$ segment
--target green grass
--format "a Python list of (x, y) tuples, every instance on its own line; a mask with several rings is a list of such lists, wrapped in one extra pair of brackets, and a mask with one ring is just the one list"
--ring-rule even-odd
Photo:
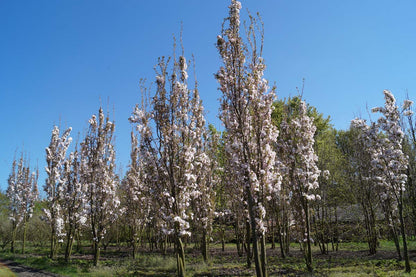
[(78, 267), (74, 264), (65, 264), (62, 259), (54, 260), (49, 259), (45, 256), (34, 256), (27, 254), (24, 255), (20, 254), (13, 254), (1, 252), (0, 257), (4, 259), (11, 260), (24, 265), (49, 272), (56, 273), (61, 275), (70, 276), (77, 276), (78, 271)]
[[(387, 260), (383, 261), (388, 263), (387, 264), (381, 265), (377, 265), (377, 262), (363, 262), (352, 264), (347, 264), (342, 266), (338, 266), (334, 267), (322, 272), (327, 274), (327, 276), (381, 276), (385, 277), (396, 276), (416, 276), (416, 272), (413, 271), (411, 274), (404, 273), (404, 265), (398, 263), (394, 260)], [(415, 269), (415, 263), (412, 264), (413, 269)]]
[[(313, 246), (313, 255), (315, 270), (313, 274), (307, 273), (302, 255), (297, 244), (291, 245), (291, 256), (281, 259), (279, 247), (271, 252), (269, 244), (268, 269), (270, 276), (397, 276), (416, 276), (416, 258), (414, 254), (416, 249), (416, 241), (409, 242), (409, 249), (413, 251), (411, 266), (413, 270), (411, 274), (404, 274), (404, 262), (398, 262), (395, 258), (395, 248), (394, 243), (387, 241), (381, 241), (378, 255), (371, 256), (367, 255), (367, 244), (354, 242), (340, 243), (338, 252), (330, 251), (329, 255), (320, 255), (318, 246)], [(166, 256), (159, 253), (142, 252), (133, 260), (125, 248), (120, 252), (114, 247), (106, 251), (102, 251), (102, 258), (98, 267), (92, 266), (90, 251), (87, 247), (81, 253), (75, 253), (73, 260), (68, 265), (64, 262), (61, 251), (58, 260), (47, 259), (47, 249), (28, 246), (27, 254), (11, 254), (5, 251), (0, 251), (0, 258), (9, 259), (28, 266), (65, 276), (82, 276), (86, 277), (103, 276), (174, 276), (176, 269), (176, 259), (171, 251)], [(236, 244), (227, 244), (224, 254), (221, 250), (221, 245), (211, 245), (211, 249), (215, 250), (208, 263), (204, 262), (198, 250), (193, 248), (193, 245), (188, 245), (186, 251), (186, 271), (188, 276), (254, 276), (254, 262), (250, 270), (246, 266), (246, 256), (238, 257), (235, 252)], [(0, 276), (15, 276), (4, 273), (0, 271)]]
[(7, 268), (3, 266), (0, 265), (0, 276), (5, 277), (16, 277), (16, 275), (11, 271)]

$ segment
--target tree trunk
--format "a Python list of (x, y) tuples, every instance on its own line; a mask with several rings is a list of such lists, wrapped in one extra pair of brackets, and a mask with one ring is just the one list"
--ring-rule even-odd
[(176, 249), (177, 267), (177, 273), (179, 277), (185, 277), (185, 256), (184, 251), (183, 244), (180, 237), (177, 234), (176, 243)]
[(168, 242), (168, 236), (166, 235), (164, 235), (164, 243), (163, 252), (165, 256), (167, 254)]
[(403, 244), (403, 248), (405, 263), (405, 272), (410, 274), (411, 270), (408, 253), (406, 235), (404, 222), (403, 215), (403, 201), (402, 190), (400, 190), (400, 196), (398, 208), (399, 208), (399, 217), (400, 221), (401, 229)]
[(243, 254), (241, 242), (241, 238), (239, 234), (237, 232), (236, 237), (236, 241), (237, 253), (239, 257), (242, 257)]
[(236, 218), (235, 225), (235, 232), (236, 242), (237, 252), (239, 257), (242, 257), (243, 253), (243, 246), (244, 242), (242, 241), (242, 237), (241, 233), (239, 229), (239, 222)]
[(136, 259), (136, 253), (137, 255), (136, 251), (137, 253), (138, 244), (134, 235), (132, 237), (132, 255), (133, 259)]
[(283, 236), (282, 234), (284, 244), (284, 248), (285, 256), (287, 256), (289, 255), (290, 247), (290, 238), (289, 221), (288, 210), (286, 206), (283, 211), (282, 225), (283, 231)]
[(94, 241), (94, 266), (97, 266), (99, 261), (100, 255), (100, 250), (99, 241), (95, 240)]
[(23, 224), (23, 239), (22, 250), (22, 254), (25, 254), (25, 246), (26, 242), (27, 228), (27, 221), (25, 216)]
[(69, 230), (67, 234), (67, 240), (65, 252), (65, 262), (68, 263), (69, 263), (72, 251), (72, 247), (74, 238), (73, 237), (73, 233), (72, 228), (69, 228)]
[(207, 236), (207, 232), (205, 229), (203, 232), (201, 244), (201, 250), (204, 261), (206, 264), (208, 261), (208, 249)]
[(334, 234), (336, 245), (336, 251), (338, 251), (339, 247), (339, 235), (338, 222), (338, 218), (337, 207), (334, 208), (335, 220), (335, 232), (334, 230), (335, 236)]
[(284, 240), (285, 240), (284, 235), (283, 233), (282, 235), (282, 229), (284, 229), (282, 225), (284, 223), (279, 221), (279, 213), (278, 211), (276, 218), (276, 222), (277, 234), (279, 242), (281, 254), (282, 258), (285, 259), (286, 257), (285, 245)]
[(79, 253), (82, 249), (82, 244), (81, 239), (80, 230), (77, 230), (77, 246), (76, 248), (78, 249), (76, 249)]
[(14, 255), (15, 251), (15, 243), (17, 230), (17, 226), (14, 220), (12, 223), (12, 233), (11, 248), (10, 250)]
[(222, 252), (226, 251), (225, 250), (225, 230), (223, 227), (221, 230), (221, 238)]
[(376, 254), (377, 250), (377, 243), (378, 239), (377, 238), (377, 234), (375, 228), (375, 217), (374, 212), (373, 212), (371, 207), (367, 207), (367, 204), (364, 202), (362, 202), (362, 206), (364, 213), (364, 217), (367, 236), (367, 242), (369, 247), (369, 251), (370, 255), (372, 255)]
[(306, 242), (307, 246), (305, 249), (306, 253), (305, 254), (305, 258), (307, 269), (310, 273), (311, 272), (313, 271), (312, 262), (311, 244), (310, 241), (310, 228), (309, 211), (309, 207), (308, 203), (306, 199), (303, 199), (304, 203), (305, 218), (306, 228)]
[(261, 260), (263, 275), (263, 277), (267, 277), (267, 265), (266, 248), (266, 240), (265, 235), (264, 233), (261, 237)]
[(280, 229), (280, 226), (277, 231), (278, 233), (278, 237), (280, 248), (282, 258), (284, 259), (286, 258), (284, 246), (284, 242), (283, 241), (284, 239)]
[(395, 244), (397, 255), (398, 253), (398, 260), (401, 261), (402, 259), (400, 247), (399, 240), (396, 228), (394, 224), (392, 214), (391, 216), (391, 223), (390, 228), (391, 234), (393, 238)]
[[(256, 227), (256, 219), (254, 211), (254, 201), (249, 187), (247, 187), (248, 203), (248, 207), (251, 225), (252, 240), (253, 248), (254, 260), (256, 269), (256, 273), (257, 277), (265, 277), (263, 272), (266, 272), (267, 274), (265, 266), (261, 261), (260, 255), (258, 247), (258, 237)], [(263, 259), (266, 260), (266, 257)]]
[(251, 245), (251, 239), (250, 224), (248, 220), (246, 222), (246, 256), (247, 268), (251, 268), (251, 248), (250, 243)]
[(56, 259), (56, 237), (54, 228), (52, 228), (51, 234), (50, 249), (50, 253), (49, 257), (53, 260)]

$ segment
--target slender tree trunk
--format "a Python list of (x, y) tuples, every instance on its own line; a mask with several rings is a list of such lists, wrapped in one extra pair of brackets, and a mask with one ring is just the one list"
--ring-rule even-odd
[(411, 270), (408, 253), (406, 235), (404, 222), (403, 215), (403, 201), (402, 190), (400, 190), (400, 196), (398, 208), (399, 208), (399, 217), (400, 221), (401, 229), (403, 244), (403, 248), (405, 263), (405, 272), (410, 274)]
[(25, 254), (25, 246), (26, 242), (27, 228), (27, 220), (25, 216), (23, 224), (23, 239), (22, 250), (22, 254)]
[(399, 240), (398, 236), (397, 231), (396, 231), (394, 226), (391, 226), (391, 233), (393, 237), (393, 240), (395, 244), (396, 250), (398, 256), (398, 260), (401, 261), (402, 259), (402, 257), (400, 247)]
[(132, 241), (132, 255), (133, 259), (136, 259), (137, 246), (137, 242), (135, 236), (133, 236)]
[(364, 213), (364, 217), (366, 229), (368, 246), (369, 246), (369, 251), (370, 255), (372, 255), (376, 254), (377, 250), (377, 236), (375, 228), (375, 217), (374, 212), (373, 212), (371, 207), (367, 207), (366, 203), (362, 203), (362, 205)]
[(222, 252), (226, 251), (225, 250), (225, 228), (222, 228), (221, 233), (221, 238)]
[(397, 232), (396, 227), (393, 221), (393, 217), (391, 213), (390, 214), (391, 224), (389, 224), (390, 226), (391, 235), (392, 235), (395, 245), (397, 254), (398, 254), (398, 260), (401, 261), (402, 259), (401, 253), (399, 240)]
[(238, 229), (238, 224), (235, 228), (236, 241), (237, 253), (239, 257), (242, 257), (243, 253), (242, 248), (241, 236)]
[(337, 208), (335, 205), (334, 209), (335, 219), (335, 233), (334, 231), (335, 235), (334, 234), (335, 238), (336, 246), (336, 251), (338, 251), (339, 247), (339, 236), (338, 221), (338, 217)]
[[(406, 189), (406, 191), (408, 191), (410, 203), (412, 219), (413, 225), (412, 223), (413, 231), (413, 237), (415, 237), (416, 235), (416, 191), (415, 184), (414, 184), (412, 172), (414, 171), (412, 162), (410, 162), (407, 169), (407, 173), (408, 179)], [(416, 146), (415, 136), (414, 132), (412, 132), (413, 140), (413, 142)]]
[(185, 277), (185, 256), (184, 251), (183, 244), (180, 237), (177, 234), (176, 243), (176, 247), (175, 245), (176, 250), (177, 266), (177, 272), (179, 277)]
[(136, 228), (132, 226), (131, 226), (129, 230), (130, 230), (130, 235), (132, 250), (132, 256), (134, 260), (136, 257), (137, 246), (136, 233)]
[(290, 239), (289, 220), (288, 211), (287, 207), (285, 207), (283, 212), (283, 228), (284, 234), (283, 232), (284, 246), (285, 256), (287, 256), (289, 255), (290, 247)]
[(165, 256), (167, 254), (168, 242), (168, 236), (166, 235), (164, 235), (164, 245), (163, 252)]
[(261, 237), (261, 260), (263, 275), (263, 277), (267, 277), (268, 276), (267, 271), (267, 265), (266, 248), (266, 238), (264, 233)]
[(204, 261), (205, 262), (207, 263), (208, 261), (208, 249), (207, 236), (207, 232), (208, 231), (204, 230), (202, 236), (201, 246), (201, 250)]
[(256, 227), (256, 218), (254, 212), (254, 201), (249, 188), (247, 188), (248, 202), (248, 207), (251, 225), (252, 238), (254, 259), (256, 269), (256, 273), (257, 277), (265, 277), (263, 272), (266, 272), (266, 268), (263, 269), (263, 265), (261, 261), (259, 250), (258, 241), (258, 237)]
[(54, 260), (55, 258), (56, 260), (56, 236), (54, 228), (53, 227), (51, 233), (50, 250), (50, 258)]
[(281, 210), (282, 214), (282, 220), (280, 223), (279, 217), (280, 213), (278, 211), (276, 218), (276, 224), (277, 230), (281, 253), (282, 258), (285, 259), (289, 251), (288, 250), (289, 246), (288, 245), (288, 238), (287, 240), (288, 234), (288, 230), (286, 230), (285, 211), (284, 209)]
[(100, 254), (100, 249), (99, 242), (98, 240), (94, 240), (94, 266), (97, 266), (99, 262)]
[(12, 233), (11, 248), (10, 250), (14, 255), (15, 251), (15, 243), (17, 230), (17, 226), (14, 220), (12, 223)]
[(312, 260), (311, 246), (310, 239), (310, 229), (309, 210), (309, 206), (306, 199), (303, 199), (304, 203), (306, 226), (306, 240), (307, 247), (305, 248), (306, 252), (305, 254), (305, 258), (307, 269), (310, 273), (311, 272), (313, 271)]
[(376, 254), (377, 251), (378, 241), (377, 233), (376, 228), (376, 221), (375, 214), (372, 208), (370, 206), (370, 239), (371, 243), (370, 254)]
[(73, 229), (71, 228), (69, 228), (69, 230), (67, 234), (67, 240), (65, 252), (65, 261), (67, 264), (70, 260), (71, 255), (72, 251), (73, 241), (74, 240), (73, 233)]
[(82, 244), (81, 239), (80, 230), (77, 230), (77, 246), (76, 248), (78, 249), (76, 249), (79, 253), (82, 249)]
[(389, 227), (390, 233), (392, 237), (395, 244), (397, 255), (398, 255), (397, 260), (400, 261), (402, 260), (401, 252), (400, 247), (399, 240), (395, 224), (394, 225), (393, 217), (392, 213), (390, 209), (390, 202), (387, 202), (383, 207), (385, 215), (385, 218)]
[(250, 243), (251, 245), (251, 239), (250, 224), (248, 220), (246, 220), (246, 257), (247, 267), (250, 268), (251, 268), (251, 248)]
[(116, 244), (118, 248), (119, 252), (121, 249), (121, 244), (120, 240), (119, 233), (120, 232), (118, 223), (116, 220)]
[(237, 252), (239, 257), (242, 257), (243, 253), (243, 247), (244, 241), (243, 243), (242, 238), (241, 231), (239, 229), (239, 221), (240, 220), (236, 219), (235, 224), (235, 229), (234, 227), (235, 232), (236, 242)]
[(317, 233), (317, 242), (319, 246), (321, 254), (327, 254), (329, 250), (327, 247), (327, 237), (325, 234), (327, 229), (326, 218), (326, 210), (325, 208), (318, 205), (317, 207), (316, 216), (317, 214), (317, 219), (313, 220), (313, 226), (315, 226), (315, 229)]
[(284, 248), (284, 244), (283, 240), (284, 240), (282, 233), (282, 232), (279, 221), (277, 220), (276, 224), (277, 228), (277, 232), (280, 248), (282, 258), (285, 259), (286, 257)]
[(271, 249), (275, 249), (275, 232), (274, 223), (272, 219), (271, 224), (271, 236), (272, 234), (271, 243)]

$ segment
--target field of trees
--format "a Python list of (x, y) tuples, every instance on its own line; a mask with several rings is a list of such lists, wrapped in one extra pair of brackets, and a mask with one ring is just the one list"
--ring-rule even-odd
[[(89, 119), (86, 133), (75, 143), (71, 137), (72, 129), (63, 130), (54, 125), (45, 156), (47, 166), (43, 169), (32, 167), (25, 153), (16, 155), (9, 175), (7, 191), (0, 194), (0, 257), (67, 276), (277, 276), (315, 275), (320, 276), (397, 276), (411, 272), (416, 260), (416, 133), (411, 99), (398, 104), (390, 91), (383, 91), (385, 105), (371, 110), (378, 119), (370, 122), (359, 118), (352, 119), (349, 130), (335, 130), (329, 119), (303, 100), (301, 88), (298, 96), (287, 99), (277, 99), (275, 90), (262, 75), (267, 66), (262, 58), (263, 29), (261, 17), (249, 15), (249, 23), (243, 26), (240, 21), (241, 3), (233, 0), (216, 44), (222, 63), (215, 76), (221, 92), (219, 117), (225, 126), (222, 133), (206, 122), (196, 79), (188, 75), (188, 67), (195, 65), (185, 58), (182, 44), (173, 56), (159, 58), (153, 89), (141, 82), (141, 96), (129, 120), (132, 124), (130, 164), (125, 174), (118, 174), (114, 141), (115, 124), (102, 108)], [(39, 170), (46, 170), (47, 180), (39, 180)], [(38, 197), (40, 188), (46, 197)]]

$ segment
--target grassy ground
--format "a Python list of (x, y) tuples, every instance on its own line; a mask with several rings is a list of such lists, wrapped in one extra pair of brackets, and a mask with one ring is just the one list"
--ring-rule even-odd
[(3, 267), (0, 266), (0, 276), (5, 277), (15, 277), (16, 275), (7, 268)]
[(0, 276), (5, 277), (15, 277), (16, 275), (6, 267), (0, 263)]
[[(411, 262), (413, 272), (409, 274), (404, 274), (404, 263), (396, 260), (395, 246), (392, 242), (382, 241), (378, 253), (371, 256), (367, 254), (367, 247), (365, 243), (341, 243), (338, 251), (331, 251), (326, 255), (319, 254), (319, 247), (313, 247), (313, 254), (315, 270), (313, 274), (306, 272), (302, 255), (295, 243), (291, 248), (291, 255), (285, 259), (281, 258), (279, 249), (268, 249), (268, 269), (271, 276), (412, 276), (416, 276), (416, 242), (411, 241), (409, 246)], [(10, 259), (28, 266), (66, 276), (175, 276), (176, 261), (171, 252), (165, 256), (159, 253), (152, 253), (144, 249), (134, 261), (130, 256), (126, 248), (120, 249), (114, 246), (102, 252), (102, 258), (99, 266), (92, 267), (92, 257), (88, 248), (84, 248), (83, 253), (75, 253), (70, 264), (65, 264), (62, 258), (53, 261), (47, 258), (47, 248), (32, 247), (28, 246), (26, 255), (18, 254), (13, 255), (5, 251), (0, 251), (0, 257), (4, 259)], [(186, 257), (187, 275), (192, 276), (254, 276), (254, 263), (251, 269), (246, 268), (245, 257), (238, 257), (235, 245), (227, 243), (225, 252), (221, 251), (220, 245), (211, 245), (211, 258), (209, 264), (204, 263), (198, 250), (188, 246)], [(5, 268), (0, 267), (0, 276), (14, 276), (1, 272)]]

